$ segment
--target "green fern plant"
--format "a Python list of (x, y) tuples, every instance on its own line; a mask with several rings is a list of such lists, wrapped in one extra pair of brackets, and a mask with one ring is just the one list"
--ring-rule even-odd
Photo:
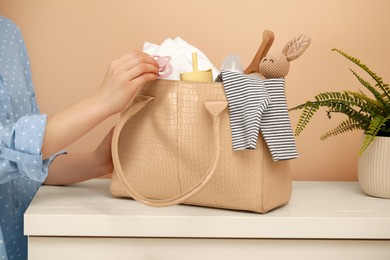
[(381, 77), (378, 76), (359, 60), (338, 49), (332, 49), (352, 62), (365, 71), (373, 80), (376, 83), (373, 85), (357, 74), (354, 70), (350, 69), (353, 74), (357, 79), (374, 97), (369, 97), (361, 90), (357, 91), (327, 92), (321, 93), (315, 96), (313, 101), (308, 101), (289, 110), (303, 110), (295, 130), (295, 135), (298, 136), (306, 127), (315, 113), (322, 107), (327, 108), (326, 113), (330, 119), (332, 113), (341, 113), (346, 115), (347, 119), (343, 121), (335, 128), (327, 132), (321, 136), (321, 140), (347, 132), (357, 130), (364, 130), (365, 136), (362, 145), (359, 151), (360, 156), (370, 143), (374, 140), (376, 136), (390, 136), (390, 89), (389, 85), (384, 83)]

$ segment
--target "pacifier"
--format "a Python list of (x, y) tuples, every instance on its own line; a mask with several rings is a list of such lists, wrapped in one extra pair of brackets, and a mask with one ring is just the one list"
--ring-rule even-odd
[(156, 61), (158, 63), (159, 69), (158, 78), (165, 78), (171, 75), (173, 71), (173, 68), (171, 64), (170, 65), (171, 56), (163, 56), (156, 55), (152, 56)]

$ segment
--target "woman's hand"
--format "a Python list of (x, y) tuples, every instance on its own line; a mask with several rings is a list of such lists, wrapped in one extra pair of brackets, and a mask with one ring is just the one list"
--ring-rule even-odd
[(158, 64), (152, 57), (145, 53), (138, 51), (134, 51), (111, 62), (102, 84), (99, 90), (95, 95), (98, 101), (102, 103), (106, 112), (110, 115), (120, 112), (134, 97), (140, 88), (146, 83), (157, 79), (158, 71)]
[(146, 83), (157, 79), (158, 69), (158, 64), (152, 57), (145, 53), (138, 51), (134, 51), (111, 62), (102, 84), (98, 91), (92, 96), (81, 101), (65, 110), (50, 116), (47, 121), (45, 134), (42, 149), (43, 158), (47, 158), (53, 154), (68, 146), (81, 137), (100, 123), (110, 116), (119, 112), (124, 109), (129, 102), (133, 99), (140, 88)]

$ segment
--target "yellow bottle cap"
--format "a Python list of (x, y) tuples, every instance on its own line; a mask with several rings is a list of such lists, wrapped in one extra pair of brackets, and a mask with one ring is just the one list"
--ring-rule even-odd
[(211, 69), (204, 71), (198, 71), (197, 53), (195, 51), (192, 55), (193, 72), (189, 72), (183, 73), (180, 74), (180, 79), (184, 81), (188, 81), (207, 82), (213, 82), (212, 72)]

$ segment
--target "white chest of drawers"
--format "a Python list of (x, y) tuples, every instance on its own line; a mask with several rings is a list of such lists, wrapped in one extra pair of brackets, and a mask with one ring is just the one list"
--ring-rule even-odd
[(151, 259), (225, 259), (352, 259), (390, 259), (390, 200), (369, 197), (363, 194), (356, 182), (294, 182), (292, 198), (288, 204), (278, 209), (263, 215), (255, 213), (240, 212), (181, 205), (167, 208), (152, 208), (131, 200), (112, 198), (109, 192), (109, 179), (97, 179), (65, 187), (42, 186), (25, 214), (25, 233), (29, 239), (29, 260), (94, 259)]

